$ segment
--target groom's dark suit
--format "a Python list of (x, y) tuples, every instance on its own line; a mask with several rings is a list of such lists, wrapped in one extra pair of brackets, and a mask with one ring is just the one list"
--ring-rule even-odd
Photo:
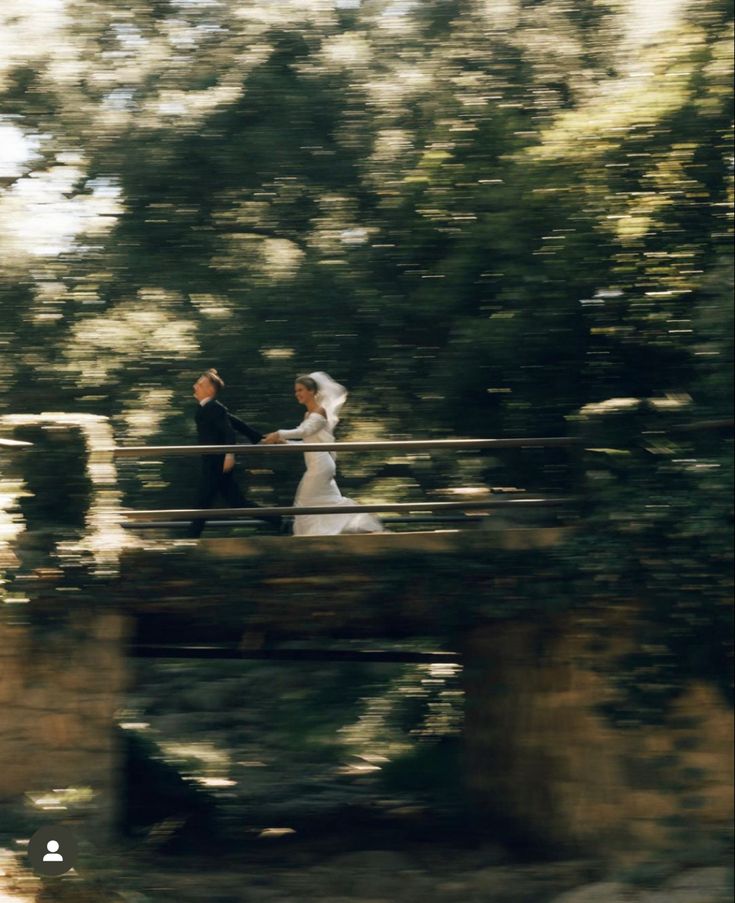
[[(256, 444), (263, 438), (261, 434), (230, 413), (215, 397), (206, 403), (197, 405), (195, 417), (198, 445), (236, 445), (235, 429), (246, 436), (252, 444)], [(196, 507), (202, 509), (211, 507), (217, 494), (221, 494), (229, 507), (258, 507), (244, 496), (234, 477), (234, 469), (224, 473), (223, 468), (225, 459), (224, 455), (202, 455), (199, 490)], [(197, 537), (204, 531), (205, 519), (192, 520), (188, 536)]]

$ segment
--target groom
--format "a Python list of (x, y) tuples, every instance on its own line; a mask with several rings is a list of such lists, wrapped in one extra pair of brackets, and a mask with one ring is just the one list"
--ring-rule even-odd
[[(218, 400), (218, 394), (224, 387), (224, 382), (215, 369), (209, 369), (194, 383), (193, 394), (198, 403), (195, 416), (198, 445), (234, 445), (236, 441), (235, 430), (245, 435), (252, 444), (258, 444), (264, 436), (233, 415)], [(231, 453), (224, 455), (202, 455), (201, 468), (197, 505), (199, 509), (209, 508), (218, 494), (222, 495), (229, 507), (259, 507), (245, 497), (234, 477), (235, 455)], [(205, 519), (200, 518), (191, 522), (188, 533), (189, 537), (196, 538), (200, 536), (205, 526)], [(263, 519), (280, 526), (280, 518), (267, 516)]]

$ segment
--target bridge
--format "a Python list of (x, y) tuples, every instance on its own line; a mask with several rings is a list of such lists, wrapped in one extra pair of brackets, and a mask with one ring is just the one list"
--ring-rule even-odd
[[(720, 441), (732, 427), (720, 422), (694, 428), (664, 411), (640, 407), (628, 448), (620, 448), (619, 417), (612, 432), (593, 416), (571, 437), (334, 444), (340, 452), (565, 448), (574, 458), (569, 471), (580, 478), (574, 495), (484, 491), (479, 487), (450, 501), (374, 503), (359, 509), (399, 514), (401, 532), (323, 537), (221, 536), (193, 542), (175, 538), (176, 526), (203, 512), (192, 509), (133, 509), (123, 506), (117, 467), (119, 460), (222, 453), (223, 447), (118, 447), (106, 419), (71, 415), (14, 415), (0, 423), (12, 443), (33, 435), (34, 446), (6, 445), (0, 453), (17, 492), (9, 501), (3, 564), (8, 575), (2, 623), (0, 695), (12, 737), (0, 756), (0, 799), (17, 802), (27, 796), (64, 806), (55, 790), (82, 785), (89, 790), (76, 815), (111, 830), (120, 798), (121, 752), (114, 722), (140, 656), (461, 662), (465, 680), (465, 784), (478, 820), (501, 816), (531, 838), (597, 852), (666, 842), (665, 820), (691, 797), (699, 799), (696, 820), (703, 830), (726, 823), (731, 815), (728, 729), (733, 717), (711, 686), (692, 679), (658, 724), (622, 728), (603, 714), (617, 697), (619, 662), (636, 648), (644, 601), (586, 578), (584, 557), (609, 527), (605, 493), (611, 479), (619, 479), (620, 456), (606, 453), (617, 446), (628, 466), (633, 460), (640, 492), (657, 463), (649, 450), (674, 432), (684, 443)], [(70, 527), (36, 515), (46, 532), (18, 518), (23, 476), (36, 455), (35, 485), (42, 486), (51, 450), (80, 448), (83, 466), (74, 478), (86, 487), (88, 502)], [(262, 513), (295, 514), (293, 507), (275, 506), (264, 509), (216, 509), (205, 512), (219, 530), (235, 528)], [(224, 450), (251, 457), (302, 454), (304, 446), (235, 446)], [(655, 765), (669, 750), (678, 763), (665, 772)]]

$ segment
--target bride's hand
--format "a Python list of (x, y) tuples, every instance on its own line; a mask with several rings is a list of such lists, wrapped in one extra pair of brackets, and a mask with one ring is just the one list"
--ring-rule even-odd
[(277, 431), (268, 434), (261, 440), (262, 444), (279, 444), (286, 442), (280, 436)]

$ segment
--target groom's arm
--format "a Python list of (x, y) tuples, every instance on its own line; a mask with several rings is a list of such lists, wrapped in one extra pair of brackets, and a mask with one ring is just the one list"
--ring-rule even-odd
[(252, 444), (258, 444), (263, 438), (263, 434), (252, 428), (246, 423), (230, 412), (228, 412), (228, 417), (233, 428), (239, 433), (247, 437)]
[[(213, 429), (213, 433), (216, 438), (214, 444), (223, 445), (236, 445), (236, 436), (227, 411), (222, 405), (215, 402), (207, 405), (211, 425)], [(224, 456), (223, 465), (223, 472), (227, 473), (232, 470), (235, 464), (235, 455), (230, 453)]]

